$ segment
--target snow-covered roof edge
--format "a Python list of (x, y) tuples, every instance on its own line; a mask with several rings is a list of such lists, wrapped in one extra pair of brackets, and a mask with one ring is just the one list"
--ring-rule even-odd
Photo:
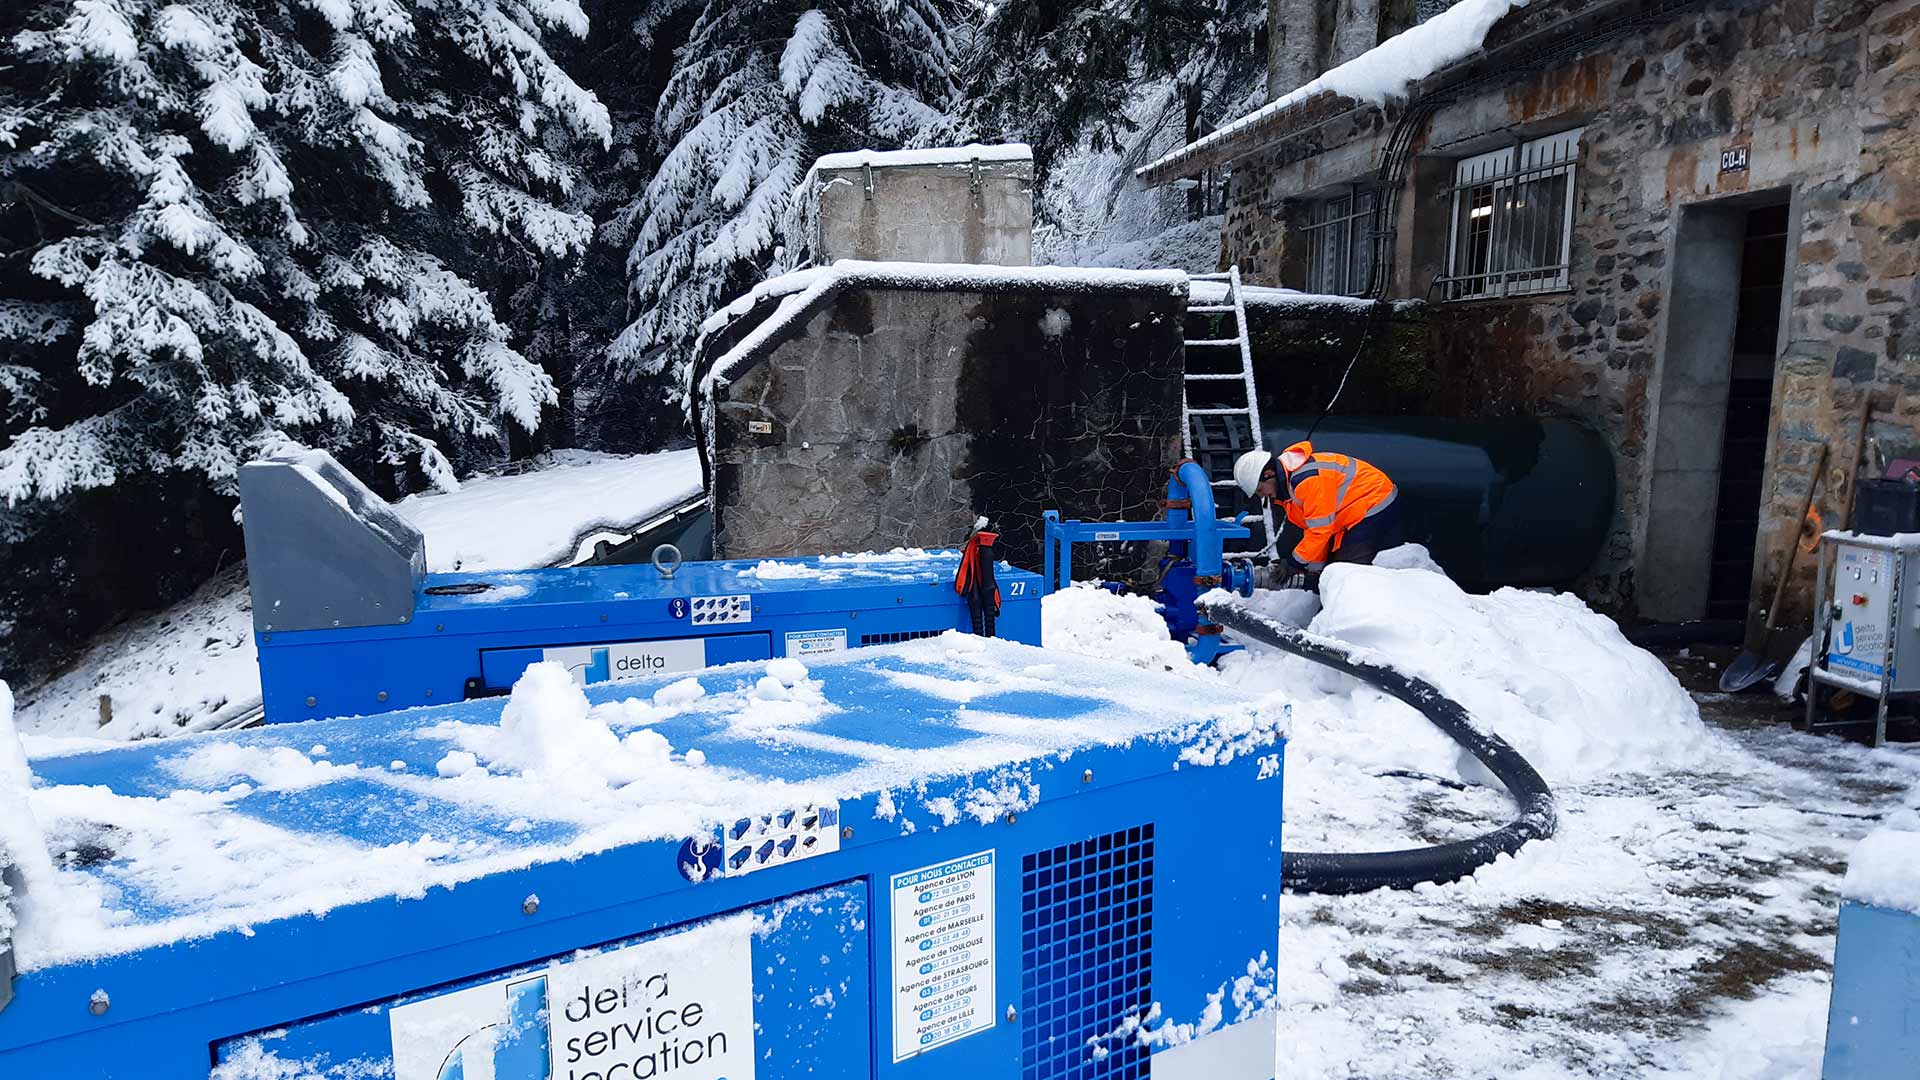
[(1854, 848), (1842, 886), (1842, 895), (1846, 900), (1920, 915), (1920, 833), (1889, 828), (1882, 828), (1870, 834)]
[(729, 383), (743, 363), (760, 354), (827, 295), (847, 285), (931, 291), (1164, 291), (1185, 297), (1190, 286), (1187, 274), (1179, 270), (1136, 270), (1048, 266), (1016, 266), (839, 260), (828, 266), (801, 270), (765, 281), (702, 323), (702, 340), (765, 301), (780, 298), (780, 306), (713, 363), (699, 382), (700, 396), (710, 396), (715, 387)]
[(1404, 97), (1411, 86), (1480, 51), (1492, 26), (1513, 10), (1526, 6), (1531, 0), (1462, 0), (1453, 7), (1391, 38), (1359, 56), (1197, 140), (1135, 170), (1135, 176), (1150, 183), (1164, 183), (1184, 175), (1179, 167), (1271, 123), (1282, 115), (1323, 97), (1382, 106), (1391, 98)]
[(867, 149), (826, 154), (817, 159), (812, 168), (816, 171), (844, 169), (941, 165), (966, 165), (974, 162), (987, 163), (1032, 162), (1033, 155), (1031, 147), (1023, 143), (988, 144), (972, 144), (956, 147), (939, 147), (882, 151)]
[[(1242, 301), (1247, 308), (1309, 308), (1324, 311), (1349, 312), (1356, 316), (1364, 315), (1379, 307), (1382, 301), (1361, 297), (1331, 294), (1319, 294), (1275, 287), (1243, 285), (1240, 291)], [(1226, 283), (1214, 281), (1193, 281), (1190, 286), (1190, 300), (1196, 304), (1225, 303), (1228, 291)], [(1411, 306), (1420, 306), (1422, 302), (1417, 300), (1386, 301), (1397, 310)]]

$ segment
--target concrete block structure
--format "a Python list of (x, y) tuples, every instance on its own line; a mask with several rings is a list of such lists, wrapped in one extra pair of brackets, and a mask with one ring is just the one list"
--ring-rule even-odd
[[(1857, 0), (1546, 0), (1513, 9), (1456, 57), (1396, 93), (1373, 94), (1336, 72), (1141, 170), (1146, 183), (1166, 183), (1208, 171), (1230, 173), (1224, 248), (1252, 282), (1426, 303), (1428, 377), (1438, 406), (1457, 416), (1557, 415), (1580, 419), (1605, 433), (1619, 467), (1613, 536), (1581, 585), (1588, 600), (1621, 614), (1665, 621), (1744, 617), (1755, 627), (1795, 544), (1795, 515), (1816, 483), (1816, 508), (1829, 525), (1844, 515), (1856, 462), (1910, 455), (1920, 439), (1920, 68), (1920, 2)], [(1788, 652), (1804, 632), (1813, 559), (1801, 556), (1774, 650)], [(1832, 449), (1826, 476), (1812, 475), (1821, 442)]]
[(1186, 276), (1178, 271), (1134, 271), (842, 262), (769, 281), (710, 322), (695, 362), (696, 425), (707, 460), (717, 551), (729, 558), (956, 545), (967, 537), (977, 516), (988, 517), (1001, 532), (1000, 557), (1018, 566), (1039, 566), (1042, 511), (1052, 509), (1085, 521), (1157, 518), (1168, 471), (1179, 458)]
[(892, 151), (859, 151), (826, 155), (817, 161), (805, 184), (813, 189), (808, 208), (814, 213), (812, 263), (825, 264), (840, 259), (1021, 266), (1032, 263), (1033, 169), (1031, 149), (1019, 144)]

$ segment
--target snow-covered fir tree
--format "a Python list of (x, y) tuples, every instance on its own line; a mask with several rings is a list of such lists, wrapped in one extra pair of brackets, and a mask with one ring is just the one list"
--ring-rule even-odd
[(1057, 157), (1087, 151), (1139, 155), (1147, 145), (1197, 137), (1261, 101), (1265, 81), (1267, 0), (1036, 0), (1032, 3), (998, 5), (986, 11), (966, 65), (966, 112), (973, 127), (1034, 145), (1037, 169), (1044, 177)]
[(573, 0), (22, 0), (0, 12), (0, 304), (1, 497), (49, 497), (165, 471), (194, 471), (225, 487), (242, 461), (287, 440), (328, 445), (450, 484), (461, 448), (499, 437), (501, 419), (531, 430), (555, 395), (550, 378), (516, 348), (483, 283), (504, 264), (576, 258), (591, 237), (592, 220), (560, 205), (576, 178), (566, 147), (610, 138), (608, 112), (549, 54), (549, 38), (583, 36), (587, 18)]
[(617, 372), (630, 379), (666, 374), (672, 388), (698, 325), (719, 303), (752, 283), (772, 261), (793, 193), (818, 155), (838, 150), (933, 145), (953, 138), (957, 55), (955, 7), (945, 0), (816, 0), (744, 4), (726, 0), (678, 4), (697, 10), (651, 125), (662, 162), (640, 197), (611, 226), (631, 236), (629, 310), (634, 317), (609, 351)]
[[(1029, 4), (1004, 4), (986, 11), (966, 67), (966, 115), (975, 129), (1034, 145), (1039, 188), (1036, 194), (1036, 255), (1051, 260), (1106, 265), (1178, 265), (1210, 271), (1217, 256), (1217, 226), (1196, 219), (1219, 211), (1206, 184), (1181, 193), (1169, 188), (1141, 188), (1132, 170), (1260, 105), (1266, 82), (1267, 0), (1039, 0)], [(1007, 64), (1007, 56), (1032, 57), (1031, 62)]]

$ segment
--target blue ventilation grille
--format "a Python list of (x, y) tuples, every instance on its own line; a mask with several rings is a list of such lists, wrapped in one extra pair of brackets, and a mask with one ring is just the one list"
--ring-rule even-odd
[(1023, 1080), (1146, 1080), (1149, 1074), (1148, 1050), (1135, 1039), (1117, 1036), (1129, 1017), (1145, 1020), (1151, 1001), (1152, 882), (1154, 827), (1151, 823), (1024, 856), (1022, 866), (1022, 951)]
[(882, 645), (914, 640), (937, 637), (953, 628), (946, 628), (866, 634), (860, 636), (860, 646)]

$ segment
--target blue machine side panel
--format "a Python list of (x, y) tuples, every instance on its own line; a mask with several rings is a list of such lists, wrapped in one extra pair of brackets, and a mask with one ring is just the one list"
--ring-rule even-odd
[[(220, 1043), (216, 1060), (238, 1064), (268, 1061), (303, 1066), (284, 1075), (393, 1077), (397, 1080), (548, 1080), (606, 1080), (610, 1077), (709, 1076), (708, 1052), (746, 1057), (758, 1079), (869, 1076), (868, 897), (865, 882), (855, 881), (802, 893), (748, 909), (445, 985)], [(745, 955), (733, 959), (713, 952), (736, 933), (748, 943)], [(738, 959), (737, 980), (709, 970)]]
[[(534, 1013), (512, 1013), (509, 992), (581, 948), (604, 954), (608, 942), (648, 942), (744, 911), (752, 916), (751, 987), (758, 1077), (841, 1076), (896, 1080), (1009, 1077), (1025, 1080), (1149, 1080), (1161, 1061), (1240, 1030), (1257, 1036), (1232, 1067), (1178, 1073), (1210, 1080), (1269, 1080), (1274, 1074), (1271, 1014), (1243, 1015), (1238, 980), (1255, 975), (1253, 1001), (1270, 1003), (1278, 925), (1281, 793), (1280, 747), (1219, 766), (1170, 768), (1167, 749), (1142, 740), (1129, 747), (1097, 747), (1026, 766), (1041, 801), (986, 819), (950, 816), (969, 797), (992, 797), (989, 776), (936, 783), (927, 791), (842, 803), (849, 836), (838, 852), (750, 874), (692, 884), (679, 876), (677, 846), (659, 842), (477, 879), (412, 900), (378, 901), (103, 961), (27, 974), (0, 1022), (0, 1076), (59, 1076), (85, 1080), (205, 1080), (209, 1049), (240, 1062), (265, 1053), (307, 1063), (326, 1080), (378, 1075), (391, 1050), (395, 1007), (452, 991), (495, 983), (502, 1027), (526, 1027)], [(992, 964), (975, 967), (966, 994), (946, 1002), (974, 1010), (960, 1037), (935, 1039), (917, 1056), (898, 1052), (923, 1034), (898, 1026), (925, 1023), (922, 989), (900, 977), (927, 926), (896, 917), (898, 875), (992, 854), (993, 928), (955, 927), (991, 941)], [(1223, 1028), (1194, 1044), (1145, 1047), (1131, 1040), (1128, 1023), (1157, 1008), (1157, 1024), (1201, 1025), (1213, 994), (1224, 998)], [(112, 993), (112, 1011), (89, 1018), (86, 1001), (96, 987)], [(538, 1047), (502, 1039), (508, 1064)], [(541, 897), (536, 915), (522, 914), (529, 894)]]
[[(953, 558), (933, 557), (888, 570), (839, 568), (820, 559), (778, 560), (800, 577), (767, 574), (751, 563), (689, 563), (672, 579), (662, 579), (650, 566), (571, 568), (428, 576), (410, 623), (256, 634), (265, 716), (270, 723), (370, 714), (448, 702), (507, 688), (528, 663), (524, 655), (617, 643), (667, 642), (754, 635), (705, 647), (707, 666), (741, 660), (817, 653), (929, 636), (970, 626), (966, 604), (952, 589)], [(1040, 645), (1040, 578), (1003, 565), (998, 571), (1004, 603), (995, 636)], [(653, 672), (695, 668), (685, 662), (701, 645), (664, 648), (680, 661)], [(566, 660), (591, 665), (590, 653)], [(447, 591), (485, 585), (481, 592)]]
[(481, 650), (482, 681), (487, 690), (508, 690), (528, 666), (543, 660), (557, 660), (576, 672), (584, 684), (627, 680), (650, 675), (691, 670), (743, 661), (768, 659), (771, 655), (768, 633), (750, 633), (663, 639), (598, 642), (554, 648), (537, 647)]
[(1870, 1080), (1913, 1075), (1920, 1058), (1920, 914), (1848, 902), (1841, 905), (1823, 1072), (1824, 1080)]

